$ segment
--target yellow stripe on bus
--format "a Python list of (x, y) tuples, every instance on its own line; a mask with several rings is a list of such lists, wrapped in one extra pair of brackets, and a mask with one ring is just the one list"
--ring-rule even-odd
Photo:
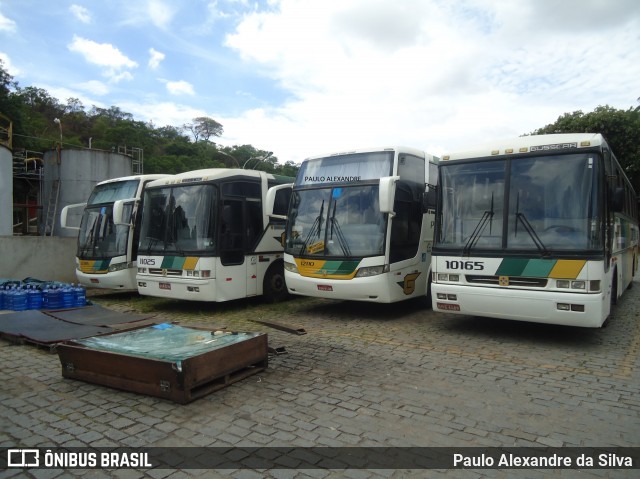
[(552, 278), (575, 279), (579, 274), (583, 268), (586, 263), (586, 260), (558, 260), (553, 268), (549, 274), (549, 277)]

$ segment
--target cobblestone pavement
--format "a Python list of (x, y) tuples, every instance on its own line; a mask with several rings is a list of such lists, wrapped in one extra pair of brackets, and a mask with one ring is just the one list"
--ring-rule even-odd
[[(218, 304), (189, 303), (140, 297), (134, 294), (94, 292), (91, 298), (96, 303), (120, 311), (153, 311), (161, 320), (226, 327), (231, 330), (268, 332), (270, 347), (286, 349), (287, 353), (270, 357), (268, 369), (186, 405), (62, 378), (57, 355), (31, 345), (16, 345), (0, 339), (0, 447), (219, 446), (450, 446), (582, 446), (589, 447), (640, 446), (640, 321), (640, 284), (621, 299), (605, 329), (569, 328), (435, 313), (421, 301), (390, 305), (379, 305), (301, 298), (270, 306), (255, 300)], [(349, 478), (432, 477), (638, 477), (634, 470), (359, 470), (296, 470), (292, 469), (207, 471), (154, 469), (150, 470), (5, 470), (0, 477), (66, 477), (70, 476), (134, 478), (232, 477), (237, 478), (345, 477)], [(295, 335), (259, 324), (251, 319), (278, 321), (305, 329), (306, 335)]]

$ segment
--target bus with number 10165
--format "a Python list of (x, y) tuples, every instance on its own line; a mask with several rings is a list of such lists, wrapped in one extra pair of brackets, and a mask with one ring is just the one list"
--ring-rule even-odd
[(432, 261), (432, 303), (434, 311), (582, 327), (601, 327), (611, 313), (612, 306), (631, 284), (637, 270), (638, 238), (637, 199), (631, 184), (606, 141), (601, 134), (580, 133), (526, 136), (444, 156), (439, 168), (439, 186), (436, 230)]
[(284, 265), (287, 287), (292, 294), (335, 299), (387, 303), (427, 296), (429, 291), (430, 263), (435, 207), (435, 184), (437, 177), (437, 158), (416, 149), (401, 147), (363, 149), (308, 158), (302, 163), (295, 181), (287, 219)]

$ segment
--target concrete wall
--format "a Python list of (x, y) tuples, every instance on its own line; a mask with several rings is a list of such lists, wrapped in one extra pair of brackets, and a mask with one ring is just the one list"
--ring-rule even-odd
[(77, 282), (75, 271), (75, 256), (77, 244), (77, 238), (63, 237), (23, 236), (0, 236), (0, 278), (22, 280), (29, 277), (47, 281), (58, 281), (70, 283)]

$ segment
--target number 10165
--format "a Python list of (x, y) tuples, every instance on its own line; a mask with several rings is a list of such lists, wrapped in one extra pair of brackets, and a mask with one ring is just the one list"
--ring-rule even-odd
[(477, 271), (484, 270), (484, 263), (481, 261), (469, 261), (449, 260), (445, 260), (445, 265), (447, 269), (462, 270), (475, 270)]

